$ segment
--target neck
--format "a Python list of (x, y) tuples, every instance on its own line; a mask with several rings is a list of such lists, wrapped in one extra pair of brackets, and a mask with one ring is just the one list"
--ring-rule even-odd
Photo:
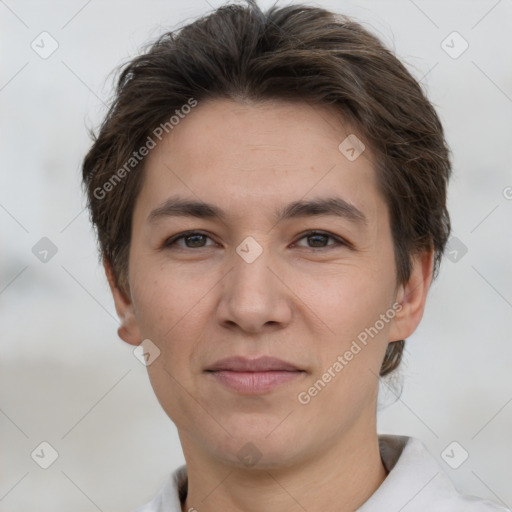
[(219, 461), (203, 457), (191, 456), (190, 450), (185, 450), (188, 478), (188, 492), (186, 500), (182, 507), (183, 511), (217, 512), (223, 510), (254, 512), (264, 510), (270, 512), (286, 510), (290, 512), (317, 511), (327, 512), (345, 510), (349, 511), (357, 510), (376, 490), (387, 476), (380, 455), (377, 435), (375, 431), (371, 436), (354, 433), (344, 437), (343, 441), (329, 446), (329, 449), (297, 464), (285, 468), (279, 467), (268, 469), (242, 469), (224, 465), (219, 465)]

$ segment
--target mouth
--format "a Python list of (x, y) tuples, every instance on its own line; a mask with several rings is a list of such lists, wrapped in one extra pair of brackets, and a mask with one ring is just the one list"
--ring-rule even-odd
[(220, 360), (215, 363), (204, 371), (211, 375), (215, 381), (228, 388), (241, 394), (247, 394), (247, 395), (268, 393), (279, 386), (304, 376), (307, 373), (293, 364), (273, 357), (264, 356), (256, 359), (249, 359), (241, 357), (233, 357)]

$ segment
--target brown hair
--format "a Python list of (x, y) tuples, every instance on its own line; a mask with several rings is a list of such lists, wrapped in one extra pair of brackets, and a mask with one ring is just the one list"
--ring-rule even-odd
[[(446, 205), (446, 187), (451, 171), (450, 154), (438, 116), (417, 82), (398, 59), (374, 36), (348, 17), (334, 14), (324, 9), (297, 4), (262, 12), (254, 1), (248, 0), (247, 5), (226, 5), (176, 31), (165, 33), (142, 54), (120, 68), (114, 100), (83, 163), (83, 178), (87, 191), (91, 219), (97, 231), (101, 256), (112, 265), (117, 285), (123, 291), (128, 290), (128, 258), (131, 233), (132, 214), (143, 176), (143, 148), (158, 125), (171, 129), (170, 116), (180, 113), (185, 105), (207, 99), (226, 98), (241, 100), (298, 100), (326, 106), (341, 114), (371, 149), (381, 190), (389, 208), (398, 282), (406, 282), (410, 276), (412, 256), (424, 250), (434, 250), (434, 278), (451, 228)], [(379, 374), (385, 375), (393, 371), (401, 362), (404, 340), (390, 342)]]

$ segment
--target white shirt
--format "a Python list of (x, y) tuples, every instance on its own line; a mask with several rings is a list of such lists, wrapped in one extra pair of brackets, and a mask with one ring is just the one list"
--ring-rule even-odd
[[(510, 510), (492, 502), (472, 496), (459, 494), (438, 463), (420, 440), (408, 436), (378, 435), (380, 452), (384, 465), (389, 473), (386, 478), (373, 494), (356, 512), (389, 512), (393, 511), (410, 512), (511, 512)], [(133, 512), (181, 512), (180, 493), (185, 497), (187, 486), (187, 474), (186, 465), (182, 465), (173, 472), (152, 501)]]

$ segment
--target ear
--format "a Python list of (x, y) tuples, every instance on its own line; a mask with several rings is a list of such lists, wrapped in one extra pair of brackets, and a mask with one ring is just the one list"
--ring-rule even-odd
[(401, 305), (401, 309), (397, 311), (392, 323), (389, 335), (389, 341), (405, 340), (414, 332), (421, 320), (425, 307), (427, 294), (432, 281), (433, 273), (433, 250), (422, 252), (413, 258), (410, 279), (405, 283), (401, 284), (398, 290), (396, 298), (396, 302)]
[(113, 270), (110, 262), (105, 258), (103, 258), (103, 263), (108, 282), (112, 293), (115, 305), (116, 311), (120, 320), (120, 325), (118, 329), (118, 334), (121, 339), (132, 345), (139, 345), (141, 342), (140, 332), (135, 318), (132, 301), (130, 297), (117, 286)]

